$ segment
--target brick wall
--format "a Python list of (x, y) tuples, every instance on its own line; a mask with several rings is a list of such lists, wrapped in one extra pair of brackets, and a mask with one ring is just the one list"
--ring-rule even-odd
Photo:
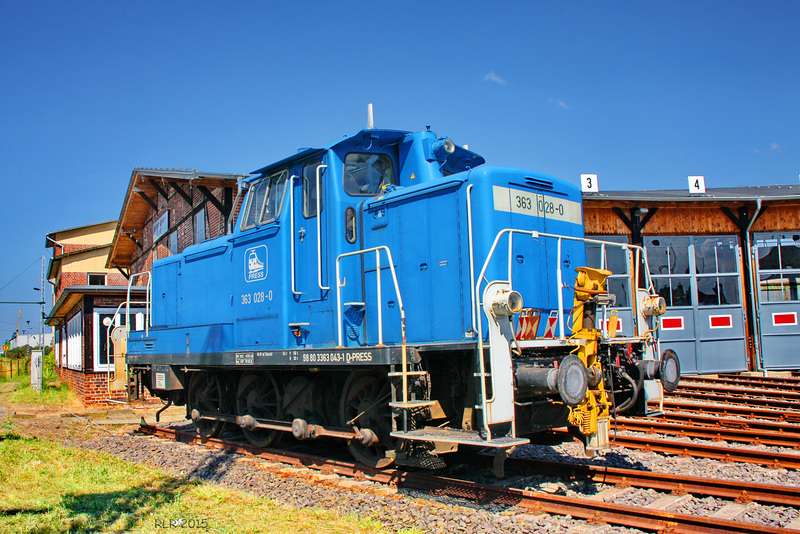
[[(71, 389), (86, 408), (93, 407), (115, 406), (119, 404), (117, 401), (127, 402), (127, 395), (125, 391), (108, 392), (108, 373), (90, 373), (62, 368), (58, 368), (57, 373), (61, 381), (67, 383)], [(149, 400), (153, 399), (145, 389), (144, 400)]]
[[(187, 247), (194, 244), (195, 226), (196, 222), (194, 215), (204, 207), (205, 213), (202, 222), (206, 230), (206, 239), (217, 237), (226, 233), (224, 218), (217, 208), (207, 200), (200, 190), (190, 184), (177, 184), (192, 200), (191, 206), (171, 187), (165, 189), (168, 193), (168, 198), (158, 195), (158, 210), (151, 211), (143, 229), (141, 238), (142, 250), (131, 260), (131, 273), (150, 271), (154, 260), (167, 257), (174, 252), (181, 252)], [(156, 243), (153, 242), (153, 227), (156, 221), (169, 210), (169, 232), (160, 237)], [(224, 188), (214, 188), (211, 193), (223, 204)], [(177, 251), (170, 251), (171, 233), (177, 234)], [(241, 197), (232, 211), (232, 217), (236, 216), (241, 205)], [(136, 285), (146, 285), (146, 278), (141, 277), (136, 280)], [(235, 192), (235, 186), (231, 186), (232, 191)]]

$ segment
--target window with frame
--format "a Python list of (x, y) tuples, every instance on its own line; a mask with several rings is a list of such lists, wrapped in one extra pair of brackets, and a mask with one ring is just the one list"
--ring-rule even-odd
[[(630, 293), (630, 283), (629, 266), (631, 261), (629, 252), (624, 248), (613, 245), (604, 245), (597, 243), (586, 243), (587, 267), (609, 270), (613, 273), (607, 279), (608, 292), (616, 296), (616, 302), (615, 307), (625, 308), (631, 306)], [(628, 243), (627, 236), (607, 235), (590, 236), (588, 238), (615, 243)]]
[(756, 246), (758, 257), (759, 287), (759, 297), (762, 302), (777, 302), (800, 301), (800, 234), (762, 234), (756, 236)]
[(689, 237), (659, 236), (657, 237), (646, 237), (644, 241), (650, 273), (657, 293), (665, 299), (667, 306), (693, 306), (693, 301), (691, 287), (691, 279), (689, 265)]
[(380, 194), (385, 186), (396, 184), (391, 157), (385, 154), (365, 153), (351, 153), (346, 155), (344, 163), (344, 174), (343, 178), (345, 192), (352, 196), (374, 196)]
[(656, 290), (660, 296), (664, 297), (668, 306), (708, 306), (739, 305), (741, 301), (739, 286), (738, 241), (737, 236), (653, 236), (645, 238), (645, 246), (650, 270)]
[(197, 212), (194, 216), (194, 243), (200, 243), (206, 239), (206, 212), (205, 207)]
[(106, 285), (107, 277), (106, 273), (88, 273), (88, 285), (93, 286), (102, 286)]
[(324, 208), (324, 180), (322, 176), (324, 173), (324, 169), (320, 171), (321, 173), (319, 181), (319, 193), (317, 190), (317, 170), (321, 164), (321, 160), (315, 160), (304, 165), (302, 173), (303, 212), (304, 218), (312, 218), (317, 216), (317, 198), (319, 198), (319, 207), (321, 212)]
[(82, 348), (82, 313), (79, 312), (67, 321), (67, 352), (66, 356), (67, 368), (75, 370), (82, 370), (82, 357), (83, 353)]
[(282, 170), (258, 181), (251, 185), (247, 198), (245, 211), (240, 227), (242, 231), (276, 220), (279, 216), (285, 193), (288, 174), (287, 170)]
[[(126, 320), (124, 310), (115, 316), (116, 308), (95, 308), (93, 312), (93, 366), (94, 370), (107, 371), (113, 367), (113, 356), (109, 359), (109, 348), (113, 352), (113, 341), (110, 340), (110, 333), (116, 327), (125, 324)], [(107, 317), (115, 321), (109, 326), (105, 326), (104, 321)]]
[(710, 236), (708, 237), (694, 237), (693, 242), (695, 266), (695, 271), (697, 275), (697, 301), (699, 306), (709, 306), (735, 304), (740, 304), (739, 292), (738, 261), (736, 252), (738, 243), (737, 238), (732, 236)]

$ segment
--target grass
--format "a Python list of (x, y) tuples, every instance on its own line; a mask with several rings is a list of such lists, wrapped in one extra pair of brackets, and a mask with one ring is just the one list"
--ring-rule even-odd
[(212, 485), (168, 477), (159, 471), (134, 465), (104, 453), (62, 447), (51, 443), (20, 438), (0, 427), (0, 528), (0, 532), (42, 534), (74, 532), (78, 533), (113, 532), (163, 533), (171, 531), (229, 533), (288, 533), (341, 534), (385, 532), (378, 522), (363, 518), (338, 516), (323, 510), (295, 510), (252, 495)]
[[(6, 403), (13, 404), (39, 404), (44, 405), (73, 404), (77, 403), (77, 398), (71, 391), (68, 385), (59, 381), (58, 377), (55, 373), (52, 353), (45, 356), (43, 371), (43, 384), (42, 391), (38, 394), (30, 385), (30, 373), (22, 374), (10, 378), (6, 377), (0, 378), (0, 383), (16, 383), (20, 386), (14, 391), (0, 394), (0, 404)], [(48, 385), (48, 383), (58, 385)]]

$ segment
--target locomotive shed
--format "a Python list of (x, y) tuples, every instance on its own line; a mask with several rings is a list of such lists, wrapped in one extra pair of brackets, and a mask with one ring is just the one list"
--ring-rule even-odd
[(584, 222), (587, 235), (645, 246), (659, 294), (666, 299), (668, 311), (662, 318), (661, 344), (680, 355), (682, 374), (695, 374), (799, 370), (800, 364), (792, 349), (800, 339), (800, 324), (796, 319), (800, 310), (800, 285), (800, 185), (737, 187), (709, 188), (703, 193), (691, 193), (687, 190), (607, 191), (584, 194)]

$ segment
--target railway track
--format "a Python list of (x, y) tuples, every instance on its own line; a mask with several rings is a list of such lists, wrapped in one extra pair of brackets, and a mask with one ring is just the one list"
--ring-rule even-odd
[(767, 433), (774, 433), (786, 436), (792, 436), (800, 444), (800, 426), (794, 424), (778, 421), (766, 421), (755, 419), (748, 419), (707, 415), (699, 413), (667, 412), (660, 416), (643, 418), (634, 418), (635, 420), (650, 421), (659, 421), (677, 423), (684, 425), (691, 425), (709, 428), (739, 429)]
[[(735, 417), (749, 419), (761, 419), (796, 424), (800, 424), (800, 411), (793, 410), (789, 411), (738, 404), (710, 404), (711, 399), (707, 397), (699, 397), (709, 402), (701, 402), (678, 400), (669, 397), (663, 401), (663, 407), (671, 413), (675, 411), (708, 415), (722, 417)], [(657, 407), (659, 402), (651, 403), (651, 407)]]
[(615, 418), (615, 427), (619, 432), (623, 430), (655, 434), (675, 435), (681, 437), (688, 437), (720, 441), (742, 443), (756, 445), (763, 445), (796, 449), (800, 449), (800, 431), (795, 428), (793, 432), (775, 431), (769, 431), (762, 428), (755, 429), (749, 428), (736, 428), (702, 425), (695, 422), (688, 424), (684, 421), (673, 421), (671, 413), (666, 418), (659, 420), (644, 418), (635, 418), (619, 417)]
[(254, 447), (217, 439), (200, 439), (196, 434), (142, 424), (139, 430), (142, 433), (261, 458), (268, 461), (313, 469), (323, 474), (334, 474), (405, 488), (411, 488), (487, 503), (515, 506), (532, 514), (547, 513), (585, 519), (591, 524), (611, 524), (659, 532), (700, 532), (713, 533), (788, 532), (784, 529), (758, 524), (740, 522), (725, 518), (725, 514), (705, 517), (670, 512), (660, 509), (667, 502), (673, 503), (689, 494), (721, 496), (735, 501), (726, 506), (730, 514), (739, 512), (751, 502), (797, 507), (800, 503), (800, 491), (796, 488), (743, 483), (655, 474), (648, 472), (512, 459), (507, 461), (507, 468), (529, 473), (565, 473), (574, 479), (578, 477), (604, 484), (615, 484), (607, 492), (622, 491), (631, 486), (653, 488), (674, 492), (647, 506), (634, 506), (603, 502), (603, 492), (594, 498), (566, 496), (432, 475), (396, 470), (376, 470), (350, 462), (288, 452), (258, 449)]
[(693, 376), (687, 376), (681, 377), (681, 384), (693, 384), (726, 385), (735, 386), (754, 387), (771, 390), (789, 390), (800, 391), (800, 379), (796, 378), (758, 377), (730, 375), (720, 375), (719, 377)]

